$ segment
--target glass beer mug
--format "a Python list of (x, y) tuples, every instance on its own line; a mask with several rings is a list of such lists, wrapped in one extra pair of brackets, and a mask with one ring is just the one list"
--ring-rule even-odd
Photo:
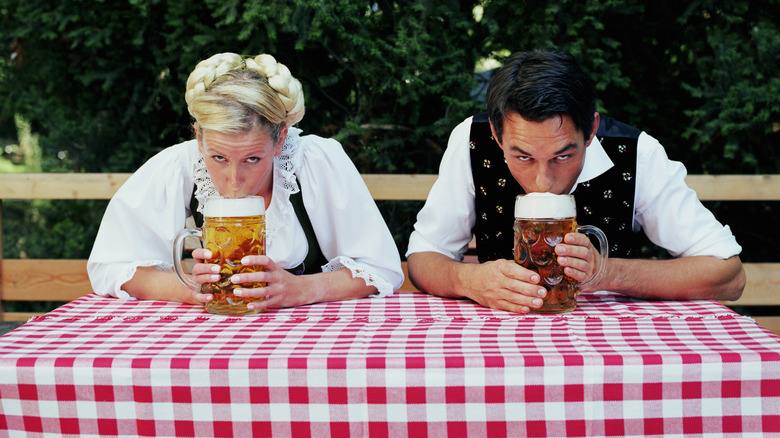
[(576, 220), (576, 208), (574, 196), (569, 194), (560, 195), (549, 193), (532, 193), (516, 197), (514, 233), (514, 254), (515, 262), (539, 274), (542, 285), (547, 291), (542, 308), (530, 310), (536, 313), (560, 313), (572, 311), (576, 306), (576, 296), (579, 292), (579, 283), (565, 275), (562, 268), (558, 263), (554, 247), (563, 241), (564, 235), (568, 233), (577, 232), (594, 235), (598, 241), (601, 260), (598, 272), (584, 283), (592, 281), (602, 274), (608, 254), (607, 240), (602, 230), (593, 226), (578, 226)]
[[(243, 266), (240, 260), (246, 255), (265, 255), (265, 209), (264, 198), (257, 196), (251, 196), (243, 198), (232, 198), (212, 197), (207, 199), (203, 210), (204, 222), (202, 229), (185, 228), (174, 239), (173, 251), (174, 269), (180, 281), (193, 290), (197, 290), (201, 293), (213, 294), (213, 300), (205, 304), (206, 311), (214, 314), (237, 315), (255, 314), (260, 311), (247, 309), (247, 303), (264, 299), (263, 297), (239, 297), (233, 294), (234, 289), (239, 288), (265, 287), (265, 282), (234, 284), (230, 280), (232, 275), (260, 271), (262, 267), (252, 266)], [(202, 239), (204, 248), (211, 251), (213, 257), (204, 262), (220, 265), (220, 280), (215, 283), (198, 284), (182, 271), (181, 261), (184, 241), (187, 236), (196, 236)]]

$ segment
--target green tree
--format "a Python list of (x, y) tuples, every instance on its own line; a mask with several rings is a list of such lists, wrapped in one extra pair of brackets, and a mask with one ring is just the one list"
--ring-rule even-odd
[(272, 53), (302, 80), (307, 99), (307, 114), (301, 125), (306, 131), (339, 138), (363, 171), (434, 171), (442, 140), (454, 123), (475, 108), (469, 97), (478, 41), (469, 3), (452, 1), (376, 2), (295, 0), (178, 2), (153, 0), (113, 1), (64, 0), (57, 2), (34, 0), (3, 0), (1, 38), (12, 51), (3, 66), (0, 92), (5, 98), (2, 114), (20, 114), (32, 123), (46, 157), (45, 170), (132, 171), (161, 148), (191, 137), (183, 96), (185, 79), (198, 60), (226, 50), (245, 54)]
[(718, 8), (710, 2), (698, 2), (700, 9), (689, 9), (678, 21), (688, 23), (687, 29), (702, 28), (707, 32), (692, 40), (687, 53), (697, 74), (695, 81), (687, 81), (681, 85), (696, 100), (697, 105), (684, 111), (689, 120), (682, 135), (695, 155), (711, 158), (703, 163), (702, 170), (709, 173), (776, 173), (780, 167), (780, 74), (780, 32), (777, 26), (777, 19), (780, 15), (780, 2), (736, 2)]

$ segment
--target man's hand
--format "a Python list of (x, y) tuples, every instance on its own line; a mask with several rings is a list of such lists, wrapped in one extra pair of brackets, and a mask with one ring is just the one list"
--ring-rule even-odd
[(537, 273), (524, 268), (512, 261), (502, 259), (481, 264), (474, 265), (467, 297), (486, 307), (504, 310), (519, 313), (528, 313), (531, 308), (538, 308), (542, 306), (546, 292), (545, 288), (539, 285), (540, 278)]
[(588, 237), (579, 233), (570, 233), (565, 236), (563, 243), (556, 246), (555, 251), (566, 275), (581, 282), (580, 290), (586, 292), (605, 290), (623, 293), (630, 296), (646, 299), (688, 300), (693, 299), (735, 300), (739, 298), (745, 286), (745, 275), (740, 258), (736, 255), (725, 260), (709, 256), (694, 256), (663, 260), (610, 258), (599, 277), (591, 282), (591, 278), (600, 270), (601, 257)]
[(519, 313), (528, 313), (531, 308), (540, 308), (547, 291), (539, 283), (540, 279), (538, 274), (508, 260), (498, 260), (480, 264), (456, 262), (441, 254), (433, 252), (422, 252), (410, 255), (408, 259), (409, 274), (414, 284), (423, 291), (442, 297), (463, 297), (471, 299), (483, 306)]
[(601, 278), (594, 278), (601, 269), (601, 256), (597, 249), (595, 248), (587, 235), (579, 233), (569, 233), (564, 236), (563, 243), (556, 245), (555, 250), (558, 262), (564, 269), (564, 274), (576, 281), (580, 283), (580, 291), (589, 292), (599, 290), (599, 285), (601, 282)]

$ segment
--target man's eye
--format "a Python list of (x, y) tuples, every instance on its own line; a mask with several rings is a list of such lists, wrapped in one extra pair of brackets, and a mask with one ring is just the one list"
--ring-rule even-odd
[(556, 157), (556, 160), (561, 161), (566, 161), (570, 159), (571, 157), (571, 155), (561, 155)]
[(225, 161), (225, 158), (223, 156), (215, 155), (216, 156), (212, 156), (212, 160), (213, 159), (216, 161), (221, 162)]
[(519, 161), (523, 161), (526, 162), (531, 160), (531, 157), (525, 156), (517, 156), (517, 158)]
[(245, 160), (249, 163), (256, 163), (260, 162), (261, 159), (258, 157), (250, 157)]

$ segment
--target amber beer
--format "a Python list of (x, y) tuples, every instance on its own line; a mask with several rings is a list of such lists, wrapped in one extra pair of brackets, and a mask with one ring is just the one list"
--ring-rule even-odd
[[(559, 313), (573, 311), (576, 306), (576, 297), (579, 292), (579, 286), (577, 281), (565, 275), (563, 269), (559, 264), (554, 249), (563, 239), (566, 234), (580, 231), (595, 234), (598, 240), (602, 256), (601, 268), (603, 268), (606, 257), (606, 238), (601, 230), (590, 226), (578, 227), (576, 220), (576, 207), (573, 195), (557, 195), (549, 193), (533, 193), (518, 196), (516, 200), (514, 233), (515, 237), (514, 256), (516, 263), (539, 274), (542, 286), (547, 290), (547, 295), (541, 308), (530, 310), (537, 313)], [(600, 272), (593, 277), (599, 276)]]
[[(204, 221), (203, 230), (185, 229), (179, 236), (194, 235), (201, 236), (204, 247), (212, 253), (212, 258), (204, 262), (220, 265), (220, 280), (214, 283), (197, 284), (179, 272), (179, 266), (174, 263), (180, 278), (184, 283), (193, 288), (200, 287), (200, 292), (214, 295), (212, 300), (205, 305), (207, 311), (216, 314), (239, 315), (259, 313), (246, 307), (247, 303), (264, 299), (262, 298), (242, 298), (233, 294), (235, 288), (265, 287), (265, 282), (234, 284), (230, 280), (233, 275), (255, 272), (262, 269), (256, 266), (245, 266), (240, 263), (244, 256), (265, 254), (265, 209), (262, 197), (246, 197), (244, 198), (209, 198), (206, 202), (203, 213)], [(180, 261), (181, 247), (178, 236), (175, 249), (175, 261)]]

